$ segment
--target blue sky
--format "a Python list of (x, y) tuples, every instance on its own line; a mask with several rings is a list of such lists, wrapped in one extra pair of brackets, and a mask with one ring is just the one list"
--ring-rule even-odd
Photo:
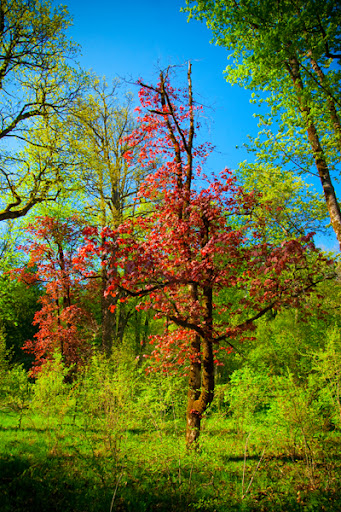
[(197, 100), (207, 106), (206, 113), (207, 121), (202, 124), (208, 138), (217, 148), (209, 164), (217, 173), (225, 167), (236, 168), (241, 160), (247, 157), (243, 149), (236, 150), (236, 145), (240, 146), (247, 138), (248, 133), (257, 133), (257, 121), (252, 116), (254, 107), (249, 104), (250, 93), (236, 86), (232, 87), (224, 81), (223, 71), (228, 63), (226, 50), (210, 44), (210, 33), (203, 24), (192, 20), (188, 24), (186, 14), (180, 12), (180, 7), (184, 5), (182, 1), (146, 0), (140, 1), (134, 0), (120, 1), (99, 0), (95, 3), (89, 0), (67, 0), (68, 9), (74, 20), (74, 25), (69, 34), (82, 48), (81, 66), (91, 68), (100, 76), (105, 75), (108, 81), (117, 76), (129, 79), (142, 78), (146, 81), (154, 81), (160, 68), (184, 63), (191, 59), (193, 72), (193, 85)]
[[(258, 132), (257, 119), (252, 115), (257, 107), (249, 103), (251, 93), (237, 86), (231, 86), (224, 80), (223, 71), (227, 64), (227, 51), (210, 43), (211, 34), (204, 24), (193, 20), (187, 23), (187, 15), (179, 12), (186, 0), (110, 0), (64, 0), (74, 21), (73, 27), (69, 30), (69, 34), (81, 47), (80, 65), (86, 69), (91, 68), (97, 75), (106, 77), (107, 81), (120, 77), (132, 81), (141, 78), (145, 81), (155, 82), (159, 69), (172, 65), (179, 65), (191, 60), (193, 73), (193, 84), (196, 100), (207, 106), (203, 126), (203, 136), (215, 146), (215, 150), (207, 163), (207, 172), (212, 171), (217, 173), (226, 167), (232, 169), (238, 168), (238, 163), (246, 159), (252, 160), (241, 145), (246, 142), (248, 134), (255, 136)], [(318, 244), (325, 248), (338, 250), (335, 238), (329, 239), (319, 237)], [(130, 90), (136, 95), (138, 89), (129, 85)], [(54, 0), (55, 5), (60, 3)]]

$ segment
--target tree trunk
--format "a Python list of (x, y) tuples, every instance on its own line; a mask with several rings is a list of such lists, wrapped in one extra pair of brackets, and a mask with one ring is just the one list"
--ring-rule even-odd
[[(203, 362), (202, 367), (202, 377), (201, 374), (201, 362), (192, 362), (190, 367), (189, 386), (187, 410), (186, 439), (186, 443), (188, 448), (192, 447), (193, 443), (196, 447), (200, 432), (200, 428), (202, 416), (212, 401), (214, 396), (214, 375), (213, 352), (213, 345), (211, 340), (202, 340), (202, 346), (203, 350), (202, 357)], [(200, 351), (200, 342), (195, 341), (192, 345), (192, 358), (195, 353), (197, 354), (198, 347)]]
[[(118, 303), (119, 297), (114, 297), (110, 294), (105, 297), (105, 292), (107, 285), (104, 281), (101, 297), (102, 325), (102, 349), (106, 356), (111, 357), (113, 346), (120, 346), (123, 341), (125, 331), (129, 320), (133, 314), (133, 311), (125, 311), (121, 304)], [(114, 312), (110, 311), (111, 306), (117, 306)]]
[(111, 357), (113, 342), (113, 338), (116, 325), (116, 312), (110, 312), (110, 306), (116, 305), (117, 299), (110, 294), (106, 297), (104, 294), (106, 287), (105, 281), (103, 284), (101, 298), (102, 327), (102, 349), (107, 358)]
[(341, 249), (341, 214), (340, 209), (330, 175), (329, 170), (316, 128), (311, 115), (311, 110), (304, 97), (304, 88), (301, 76), (299, 70), (299, 63), (297, 57), (292, 57), (287, 65), (288, 70), (292, 79), (297, 95), (302, 115), (305, 120), (308, 137), (312, 150), (317, 170), (319, 175), (332, 225)]
[(314, 58), (310, 57), (311, 66), (317, 75), (321, 86), (324, 91), (327, 95), (327, 104), (330, 116), (332, 126), (336, 137), (338, 148), (339, 153), (341, 154), (341, 124), (340, 119), (337, 112), (333, 95), (329, 92), (327, 84), (326, 86), (325, 76), (322, 70)]
[(194, 406), (195, 403), (200, 396), (201, 388), (201, 354), (200, 356), (201, 343), (199, 335), (195, 335), (194, 339), (191, 344), (191, 362), (189, 376), (189, 385), (187, 405), (186, 435), (186, 444), (188, 447), (194, 443), (196, 443), (200, 433), (201, 415), (196, 410)]
[(196, 333), (191, 345), (191, 362), (189, 380), (189, 387), (187, 408), (186, 441), (187, 447), (196, 446), (200, 433), (200, 428), (202, 416), (212, 401), (214, 396), (214, 368), (213, 351), (212, 328), (213, 323), (212, 314), (213, 309), (212, 302), (212, 287), (204, 287), (203, 294), (204, 323), (207, 333), (205, 337), (201, 339)]
[[(116, 333), (117, 313), (116, 311), (111, 311), (111, 307), (116, 306), (119, 298), (110, 294), (106, 295), (106, 292), (109, 280), (106, 265), (103, 264), (101, 274), (101, 305), (102, 327), (102, 350), (108, 359), (112, 353), (113, 341)], [(104, 255), (102, 258), (102, 263), (106, 262)], [(106, 238), (103, 238), (103, 242), (105, 242)], [(115, 253), (112, 257), (115, 258)]]

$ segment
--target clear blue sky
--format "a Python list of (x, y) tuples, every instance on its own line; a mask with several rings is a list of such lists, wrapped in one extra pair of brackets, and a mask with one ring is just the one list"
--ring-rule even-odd
[[(182, 64), (191, 59), (193, 74), (193, 85), (197, 101), (207, 106), (206, 119), (203, 125), (204, 137), (212, 143), (216, 148), (209, 160), (207, 172), (211, 170), (217, 173), (226, 167), (236, 169), (240, 161), (251, 158), (241, 146), (247, 141), (247, 135), (257, 135), (257, 121), (253, 116), (256, 106), (249, 104), (250, 92), (226, 83), (223, 72), (227, 64), (227, 51), (210, 43), (211, 34), (204, 24), (192, 20), (188, 23), (186, 14), (180, 12), (180, 8), (185, 5), (185, 0), (96, 0), (64, 0), (74, 21), (73, 27), (69, 30), (69, 34), (81, 47), (82, 55), (79, 60), (83, 68), (87, 69), (91, 68), (98, 76), (105, 76), (108, 81), (118, 77), (134, 80), (141, 78), (146, 81), (156, 81), (159, 69), (171, 65)], [(338, 250), (334, 235), (330, 240), (319, 237), (318, 242), (323, 247)], [(138, 90), (131, 86), (130, 90), (136, 94)], [(52, 0), (55, 5), (59, 4), (59, 0)]]
[(236, 145), (240, 146), (247, 138), (248, 133), (257, 134), (257, 121), (252, 116), (254, 107), (249, 104), (250, 93), (236, 86), (232, 87), (224, 81), (223, 71), (228, 63), (226, 50), (210, 44), (210, 33), (203, 24), (193, 21), (188, 23), (186, 14), (180, 12), (180, 8), (186, 2), (177, 0), (126, 0), (100, 0), (96, 2), (88, 0), (66, 0), (66, 4), (74, 20), (74, 25), (70, 32), (71, 36), (82, 48), (81, 66), (91, 68), (100, 76), (105, 75), (108, 81), (117, 76), (135, 79), (142, 78), (146, 81), (156, 80), (158, 68), (192, 61), (194, 91), (198, 101), (209, 107), (206, 111), (207, 122), (203, 128), (207, 133), (207, 137), (216, 147), (216, 153), (209, 163), (217, 173), (225, 167), (236, 168), (241, 160), (247, 157), (243, 149), (236, 150)]

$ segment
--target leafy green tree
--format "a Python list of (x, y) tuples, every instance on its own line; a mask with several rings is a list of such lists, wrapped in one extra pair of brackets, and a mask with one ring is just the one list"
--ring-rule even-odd
[(28, 407), (30, 396), (30, 384), (28, 380), (28, 376), (22, 365), (15, 364), (11, 364), (10, 360), (12, 355), (10, 351), (6, 349), (5, 334), (3, 328), (0, 326), (0, 412), (16, 412), (19, 416), (18, 426), (20, 428), (24, 412)]
[(21, 349), (26, 340), (32, 338), (36, 333), (37, 329), (32, 324), (35, 314), (39, 308), (38, 301), (43, 292), (40, 286), (28, 286), (23, 283), (10, 279), (8, 275), (4, 274), (0, 277), (0, 323), (6, 335), (6, 345), (11, 351), (13, 359), (18, 362), (22, 362), (27, 369), (30, 367), (33, 359), (30, 355), (24, 354)]
[(41, 125), (50, 125), (52, 118), (63, 119), (84, 83), (84, 76), (69, 65), (71, 59), (75, 57), (77, 49), (66, 37), (66, 31), (71, 22), (65, 7), (52, 8), (49, 2), (33, 0), (3, 0), (0, 5), (0, 220), (13, 219), (23, 216), (38, 203), (58, 197), (61, 187), (61, 167), (59, 161), (57, 166), (55, 156), (60, 148), (55, 134), (45, 139), (41, 137)]
[(38, 309), (38, 299), (43, 293), (42, 287), (38, 285), (28, 287), (26, 284), (19, 281), (10, 275), (12, 269), (25, 264), (25, 258), (23, 253), (17, 248), (22, 240), (22, 222), (11, 220), (1, 222), (0, 237), (0, 329), (4, 332), (7, 349), (11, 351), (11, 356), (14, 361), (24, 363), (28, 370), (32, 360), (30, 356), (24, 354), (21, 348), (26, 340), (34, 336), (36, 329), (32, 324), (34, 315)]
[[(287, 0), (254, 2), (250, 0), (187, 0), (187, 11), (191, 17), (206, 21), (208, 27), (213, 30), (214, 41), (229, 50), (229, 57), (234, 62), (226, 68), (226, 80), (232, 84), (237, 83), (256, 92), (253, 96), (255, 102), (266, 103), (269, 114), (259, 118), (264, 129), (256, 142), (259, 157), (268, 163), (280, 162), (300, 172), (311, 172), (314, 166), (322, 187), (332, 226), (341, 245), (341, 214), (333, 183), (333, 175), (338, 169), (341, 147), (340, 101), (339, 96), (341, 75), (338, 65), (341, 54), (341, 13), (340, 4), (332, 0)], [(278, 134), (273, 134), (270, 127), (276, 120), (279, 124)]]
[[(78, 160), (78, 187), (83, 189), (88, 211), (97, 225), (113, 227), (119, 225), (123, 218), (132, 213), (134, 205), (133, 197), (135, 196), (139, 186), (148, 171), (139, 165), (136, 158), (139, 150), (138, 143), (134, 149), (128, 146), (126, 139), (135, 128), (136, 124), (133, 114), (132, 99), (131, 93), (122, 94), (120, 81), (115, 80), (110, 87), (104, 80), (93, 76), (93, 82), (87, 93), (78, 98), (69, 118), (68, 132), (69, 140), (69, 153), (76, 153)], [(124, 156), (128, 148), (132, 151), (132, 159), (128, 163)]]
[(280, 243), (293, 237), (306, 235), (311, 232), (326, 233), (326, 219), (328, 215), (325, 203), (314, 190), (313, 186), (308, 184), (300, 177), (288, 172), (283, 166), (264, 163), (249, 163), (245, 161), (240, 164), (238, 175), (246, 190), (258, 192), (259, 198), (259, 204), (252, 213), (252, 218), (257, 224), (261, 231), (264, 242)]

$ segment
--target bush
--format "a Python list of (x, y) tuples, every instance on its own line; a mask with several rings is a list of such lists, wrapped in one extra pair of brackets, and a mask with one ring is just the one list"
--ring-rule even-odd
[(10, 351), (6, 350), (5, 336), (3, 330), (0, 328), (0, 407), (1, 411), (19, 413), (19, 429), (21, 425), (23, 414), (28, 408), (31, 396), (31, 385), (29, 382), (28, 376), (22, 365), (17, 364), (11, 365), (10, 360)]

